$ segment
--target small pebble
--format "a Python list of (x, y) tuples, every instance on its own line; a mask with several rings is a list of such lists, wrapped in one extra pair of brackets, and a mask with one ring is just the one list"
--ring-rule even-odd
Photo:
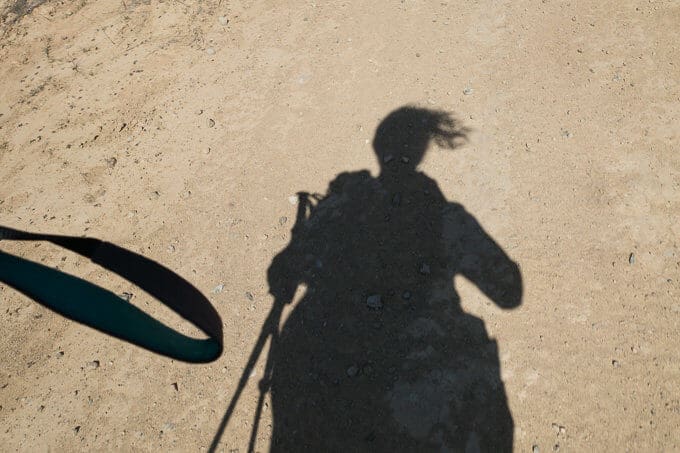
[(119, 297), (120, 297), (128, 302), (133, 298), (133, 294), (129, 292), (124, 292), (119, 295)]
[(540, 453), (540, 449), (539, 449), (538, 445), (533, 445), (532, 448), (532, 453)]
[(292, 195), (288, 197), (288, 200), (291, 205), (296, 205), (298, 202), (298, 198), (296, 195)]
[(390, 154), (386, 155), (385, 155), (383, 159), (383, 162), (387, 164), (387, 163), (391, 162), (394, 158), (394, 156)]
[(98, 369), (100, 366), (100, 361), (98, 360), (94, 360), (92, 361), (87, 363), (88, 370), (89, 369), (93, 369), (91, 370)]
[(249, 301), (253, 301), (254, 299), (254, 297), (252, 293), (250, 292), (246, 292), (245, 295), (246, 297)]
[(229, 22), (228, 18), (227, 18), (224, 16), (220, 16), (218, 19), (218, 21), (221, 25), (226, 26)]
[(615, 368), (620, 368), (620, 363), (616, 360), (612, 360), (612, 366)]
[(628, 260), (631, 265), (635, 264), (635, 257), (634, 253), (630, 253)]
[(224, 288), (224, 286), (223, 284), (219, 284), (213, 289), (213, 293), (217, 294), (222, 292)]
[(208, 120), (208, 127), (210, 127), (211, 128), (215, 126), (215, 122), (212, 118)]
[(279, 225), (283, 226), (287, 221), (289, 219), (285, 216), (283, 216), (279, 218)]
[(409, 163), (410, 159), (406, 156), (402, 156), (401, 159), (402, 162), (405, 163)]
[(566, 434), (566, 428), (563, 426), (556, 423), (552, 423), (552, 427), (555, 432), (558, 436)]
[(406, 300), (410, 300), (411, 296), (411, 292), (407, 290), (402, 293), (402, 299)]
[(215, 52), (214, 48), (210, 47), (206, 49), (206, 53), (209, 55), (214, 55), (215, 53)]
[(297, 80), (300, 85), (304, 84), (310, 80), (311, 78), (311, 74), (301, 74), (298, 78)]
[(179, 391), (178, 383), (176, 382), (175, 382), (171, 384), (173, 388), (175, 391)]
[(367, 298), (366, 303), (367, 306), (372, 309), (378, 309), (382, 308), (383, 304), (381, 300), (381, 296), (379, 295), (372, 295)]
[(463, 94), (466, 95), (470, 95), (472, 94), (474, 90), (472, 89), (473, 88), (467, 87), (463, 90)]
[(357, 375), (358, 371), (358, 367), (355, 365), (353, 365), (349, 367), (346, 372), (349, 377), (353, 377)]
[(423, 263), (420, 268), (419, 271), (422, 275), (429, 275), (431, 271), (431, 270), (430, 266), (426, 263)]

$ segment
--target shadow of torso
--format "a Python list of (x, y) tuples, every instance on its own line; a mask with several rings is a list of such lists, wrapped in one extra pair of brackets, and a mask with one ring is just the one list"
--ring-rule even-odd
[(477, 285), (486, 295), (503, 307), (518, 305), (521, 294), (520, 271), (461, 205), (447, 202), (434, 180), (419, 172), (383, 174), (376, 179), (366, 171), (340, 174), (330, 185), (327, 195), (316, 205), (303, 225), (296, 225), (290, 245), (275, 258), (269, 270), (270, 290), (276, 296), (306, 284), (306, 290), (281, 328), (270, 358), (272, 365), (271, 388), (274, 421), (271, 451), (511, 451), (513, 422), (500, 377), (497, 343), (489, 339), (482, 320), (462, 312), (452, 277), (460, 273)]

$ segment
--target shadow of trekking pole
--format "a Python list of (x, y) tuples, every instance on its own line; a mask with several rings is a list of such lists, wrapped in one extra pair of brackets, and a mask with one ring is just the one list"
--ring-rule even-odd
[[(212, 453), (216, 451), (218, 444), (235, 409), (237, 403), (252, 371), (258, 360), (268, 339), (271, 337), (270, 348), (263, 377), (259, 384), (260, 394), (254, 419), (248, 451), (253, 452), (263, 404), (264, 398), (270, 387), (272, 367), (273, 363), (271, 359), (276, 346), (276, 341), (278, 337), (279, 325), (283, 308), (292, 301), (294, 292), (284, 295), (274, 294), (275, 298), (272, 308), (262, 327), (261, 332), (252, 351), (227, 410), (220, 424), (208, 451)], [(298, 206), (295, 223), (292, 229), (292, 236), (296, 236), (297, 232), (303, 227), (309, 205), (309, 194), (305, 192), (298, 192)]]

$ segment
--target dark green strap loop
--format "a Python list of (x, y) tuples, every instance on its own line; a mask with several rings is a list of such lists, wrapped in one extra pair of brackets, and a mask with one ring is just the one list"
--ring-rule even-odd
[(181, 277), (158, 263), (116, 245), (90, 238), (33, 234), (0, 226), (0, 239), (39, 241), (48, 241), (61, 246), (90, 259), (95, 263), (135, 284), (203, 331), (208, 335), (209, 339), (197, 339), (186, 336), (168, 327), (112, 292), (79, 278), (45, 266), (0, 251), (0, 280), (50, 309), (70, 319), (154, 352), (183, 361), (197, 363), (209, 362), (219, 357), (223, 348), (222, 322), (218, 313), (201, 292)]

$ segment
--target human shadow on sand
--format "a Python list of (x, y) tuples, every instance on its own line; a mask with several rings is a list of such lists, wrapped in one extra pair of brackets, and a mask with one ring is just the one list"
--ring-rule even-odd
[[(454, 149), (466, 134), (449, 113), (405, 105), (389, 114), (378, 127), (373, 145), (382, 170), (376, 178), (367, 171), (338, 174), (322, 197), (301, 194), (297, 220), (288, 246), (275, 257), (268, 270), (268, 281), (275, 303), (250, 364), (254, 364), (266, 338), (272, 339), (261, 389), (271, 393), (273, 419), (271, 451), (338, 451), (511, 451), (514, 426), (500, 374), (497, 344), (488, 335), (482, 320), (463, 312), (452, 278), (460, 273), (501, 308), (515, 308), (521, 303), (522, 282), (519, 268), (461, 204), (447, 201), (435, 181), (417, 169), (432, 141), (442, 148)], [(287, 318), (281, 320), (282, 308), (295, 300), (295, 305)], [(259, 410), (255, 417), (255, 431), (259, 421)], [(234, 409), (229, 408), (224, 424)]]

